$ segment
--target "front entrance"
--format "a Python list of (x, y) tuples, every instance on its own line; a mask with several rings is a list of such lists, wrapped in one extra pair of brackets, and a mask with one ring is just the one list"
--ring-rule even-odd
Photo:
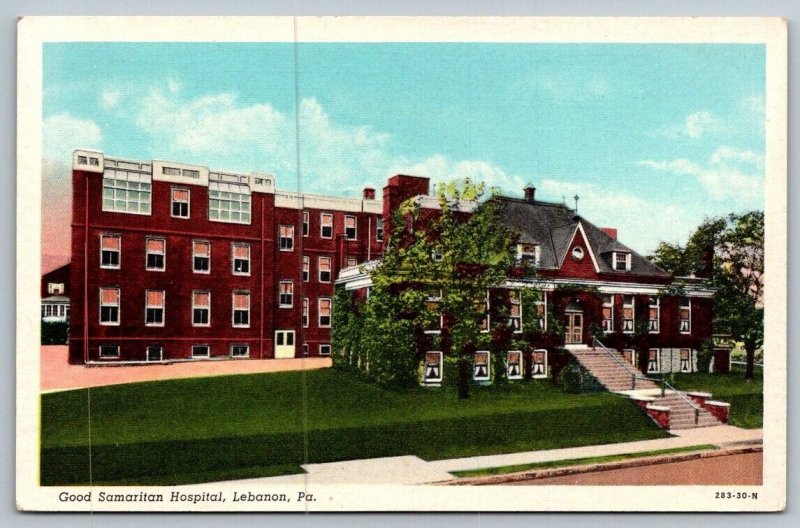
[(579, 344), (583, 342), (583, 313), (579, 311), (566, 311), (566, 321), (565, 344)]
[(277, 330), (275, 333), (275, 359), (286, 359), (295, 357), (295, 330)]

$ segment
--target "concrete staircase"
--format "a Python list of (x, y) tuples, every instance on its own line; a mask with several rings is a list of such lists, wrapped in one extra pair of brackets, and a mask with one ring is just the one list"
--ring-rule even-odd
[(631, 365), (630, 370), (623, 366), (624, 360), (620, 354), (618, 363), (609, 354), (600, 348), (593, 350), (588, 348), (570, 351), (580, 364), (593, 374), (602, 385), (608, 390), (614, 392), (645, 389), (657, 389), (658, 385), (648, 380), (637, 379), (634, 387), (631, 372), (635, 370)]
[[(616, 353), (599, 347), (595, 349), (574, 349), (570, 351), (580, 364), (590, 372), (609, 391), (623, 394), (631, 398), (641, 407), (662, 427), (667, 427), (671, 430), (722, 425), (720, 421), (702, 405), (694, 401), (685, 393), (668, 389), (662, 398), (660, 385), (646, 379), (638, 379), (633, 383), (632, 374), (639, 372), (632, 366), (627, 366), (622, 356), (618, 356), (619, 362), (611, 355)], [(660, 417), (666, 412), (668, 418)]]

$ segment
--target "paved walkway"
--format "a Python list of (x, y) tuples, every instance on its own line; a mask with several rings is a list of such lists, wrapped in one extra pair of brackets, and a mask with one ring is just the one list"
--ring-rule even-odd
[(324, 368), (331, 366), (331, 358), (314, 358), (257, 360), (251, 359), (191, 361), (168, 364), (138, 365), (132, 366), (97, 366), (69, 365), (68, 360), (68, 346), (42, 346), (40, 357), (40, 388), (42, 392), (48, 392), (135, 382), (236, 374), (244, 374)]
[(449, 472), (522, 464), (545, 462), (650, 451), (706, 444), (721, 446), (743, 443), (756, 443), (762, 441), (762, 429), (742, 429), (727, 425), (674, 431), (675, 436), (670, 438), (600, 445), (464, 458), (432, 461), (427, 462), (413, 455), (331, 463), (302, 465), (307, 473), (294, 475), (240, 480), (236, 483), (255, 485), (278, 484), (308, 485), (313, 484), (422, 484), (452, 480), (456, 478)]

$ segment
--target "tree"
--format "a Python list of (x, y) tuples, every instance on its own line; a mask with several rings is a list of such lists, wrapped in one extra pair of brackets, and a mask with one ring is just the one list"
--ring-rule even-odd
[[(651, 258), (654, 263), (677, 276), (698, 275), (709, 275), (715, 288), (714, 332), (729, 333), (736, 340), (744, 343), (747, 359), (745, 378), (749, 380), (753, 378), (755, 352), (763, 343), (764, 229), (764, 211), (752, 211), (742, 214), (731, 214), (727, 216), (707, 219), (695, 231), (684, 246), (673, 244), (661, 243)], [(711, 262), (710, 269), (706, 269), (706, 260)]]
[(441, 328), (440, 346), (445, 354), (456, 359), (458, 374), (458, 391), (461, 398), (468, 398), (473, 354), (482, 338), (481, 327), (487, 317), (487, 296), (489, 289), (500, 284), (505, 278), (515, 259), (515, 237), (499, 222), (499, 204), (491, 199), (483, 200), (485, 189), (483, 184), (474, 184), (467, 178), (463, 182), (440, 185), (437, 194), (439, 209), (433, 215), (430, 209), (422, 210), (414, 199), (403, 202), (393, 219), (391, 237), (381, 262), (372, 273), (373, 293), (383, 299), (386, 292), (399, 304), (392, 312), (414, 322), (414, 327), (421, 331), (435, 324), (440, 315), (444, 323)]

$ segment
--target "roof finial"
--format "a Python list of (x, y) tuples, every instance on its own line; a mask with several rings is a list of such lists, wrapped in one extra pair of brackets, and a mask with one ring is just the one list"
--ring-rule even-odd
[(575, 203), (575, 211), (577, 214), (578, 210), (578, 207), (579, 195), (576, 194), (574, 197)]

